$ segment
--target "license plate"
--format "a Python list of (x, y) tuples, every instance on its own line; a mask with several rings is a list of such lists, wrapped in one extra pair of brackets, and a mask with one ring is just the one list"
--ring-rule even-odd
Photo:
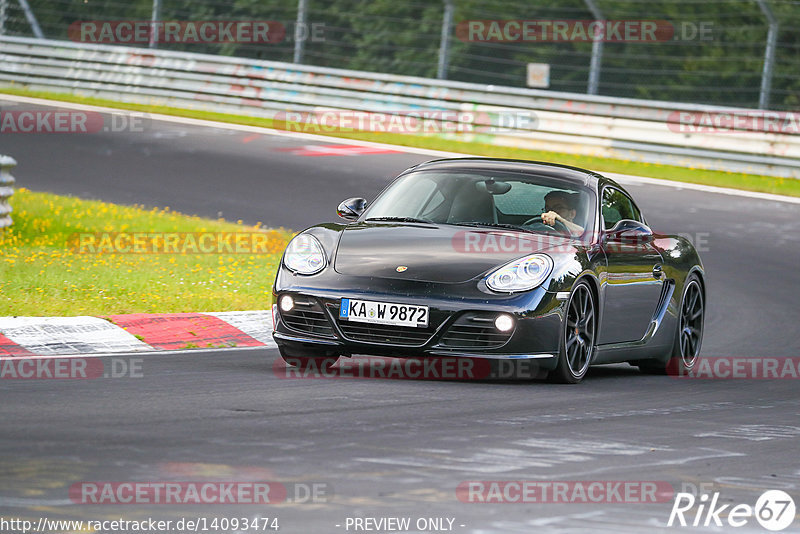
[(428, 327), (429, 311), (427, 306), (406, 305), (400, 304), (343, 298), (341, 301), (339, 318), (343, 320), (368, 323), (410, 327)]

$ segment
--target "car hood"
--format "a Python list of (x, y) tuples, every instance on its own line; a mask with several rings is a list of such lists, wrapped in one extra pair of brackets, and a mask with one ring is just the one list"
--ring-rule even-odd
[(342, 275), (365, 276), (445, 283), (456, 283), (465, 282), (484, 275), (494, 268), (514, 259), (534, 253), (551, 251), (557, 247), (559, 252), (575, 252), (569, 240), (561, 237), (507, 230), (461, 227), (449, 225), (436, 225), (397, 223), (356, 223), (348, 226), (342, 231), (334, 262), (334, 270)]

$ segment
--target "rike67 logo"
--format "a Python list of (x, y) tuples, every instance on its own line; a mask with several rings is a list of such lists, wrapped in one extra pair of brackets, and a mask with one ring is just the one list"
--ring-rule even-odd
[(757, 500), (754, 506), (743, 503), (734, 505), (730, 504), (719, 504), (720, 492), (715, 492), (711, 495), (704, 493), (697, 497), (692, 493), (681, 492), (676, 494), (672, 509), (666, 526), (695, 527), (701, 526), (732, 527), (742, 527), (748, 525), (753, 518), (764, 528), (771, 531), (781, 531), (789, 527), (794, 521), (796, 509), (794, 501), (790, 495), (780, 490), (767, 490)]

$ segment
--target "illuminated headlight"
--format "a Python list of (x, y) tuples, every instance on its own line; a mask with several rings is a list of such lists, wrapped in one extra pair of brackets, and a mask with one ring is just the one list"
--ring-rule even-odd
[(292, 310), (294, 306), (293, 298), (289, 295), (283, 295), (280, 299), (279, 304), (280, 302), (280, 307), (283, 312), (288, 312)]
[(290, 270), (297, 273), (308, 275), (315, 274), (323, 270), (326, 266), (327, 262), (323, 248), (317, 239), (313, 236), (309, 234), (300, 234), (293, 239), (289, 244), (285, 252), (283, 263)]
[(514, 320), (510, 315), (502, 314), (497, 316), (495, 320), (495, 326), (499, 331), (503, 332), (507, 332), (511, 330), (514, 325)]
[(544, 282), (551, 272), (553, 267), (553, 260), (545, 254), (533, 254), (506, 264), (497, 269), (485, 280), (489, 289), (499, 292), (514, 292), (530, 290), (538, 286)]

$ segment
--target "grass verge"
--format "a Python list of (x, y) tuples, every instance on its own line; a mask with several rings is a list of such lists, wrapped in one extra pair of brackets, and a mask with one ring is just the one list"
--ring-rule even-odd
[[(589, 169), (601, 172), (614, 172), (684, 182), (793, 196), (800, 196), (800, 180), (795, 179), (683, 167), (571, 154), (521, 149), (417, 135), (367, 132), (330, 132), (305, 130), (312, 133), (334, 137), (485, 156), (555, 162)], [(0, 88), (2, 93), (137, 111), (272, 128), (274, 123), (271, 119), (209, 112), (205, 111), (121, 102), (62, 93), (55, 93), (12, 88)]]
[[(0, 315), (47, 316), (101, 315), (124, 313), (154, 313), (267, 309), (271, 303), (271, 288), (280, 256), (292, 234), (284, 229), (271, 230), (185, 215), (165, 209), (147, 209), (36, 192), (20, 188), (12, 196), (14, 225), (0, 232)], [(159, 236), (176, 236), (182, 239), (166, 253), (135, 253), (134, 232), (149, 232), (152, 242), (164, 249)], [(201, 235), (223, 237), (250, 236), (242, 242), (228, 241), (233, 246), (217, 245), (208, 240), (205, 247), (191, 247), (192, 242), (199, 243)], [(126, 240), (109, 240), (116, 232), (125, 232)], [(224, 253), (194, 253), (212, 249)], [(195, 241), (183, 239), (190, 234), (196, 237)], [(257, 241), (248, 241), (254, 235)]]

